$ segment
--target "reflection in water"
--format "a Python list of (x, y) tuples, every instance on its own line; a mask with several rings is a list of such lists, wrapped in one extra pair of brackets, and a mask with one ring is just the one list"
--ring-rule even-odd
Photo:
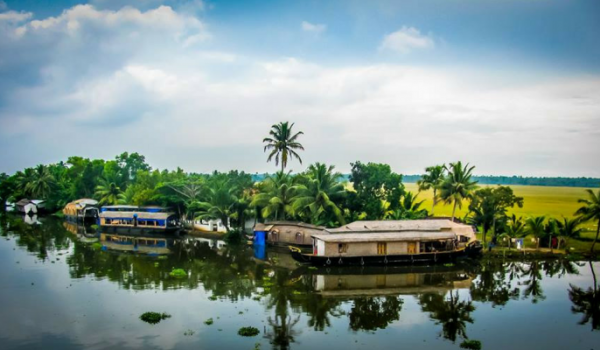
[[(315, 332), (348, 332), (347, 338), (386, 330), (378, 334), (380, 347), (397, 346), (398, 332), (409, 339), (412, 333), (401, 325), (405, 322), (415, 322), (414, 329), (425, 329), (424, 338), (435, 339), (438, 334), (448, 343), (471, 337), (484, 340), (488, 333), (479, 333), (470, 325), (479, 320), (478, 313), (498, 312), (493, 308), (517, 303), (532, 316), (549, 309), (561, 317), (573, 316), (569, 313), (561, 313), (564, 308), (546, 308), (544, 304), (556, 302), (556, 295), (561, 295), (568, 307), (582, 318), (572, 322), (575, 328), (576, 321), (583, 325), (590, 323), (593, 330), (599, 330), (600, 310), (599, 289), (593, 263), (588, 263), (592, 287), (568, 283), (573, 276), (589, 271), (568, 260), (524, 261), (483, 260), (479, 262), (444, 266), (420, 267), (309, 268), (296, 266), (286, 251), (267, 249), (260, 260), (252, 248), (228, 246), (215, 238), (123, 235), (98, 235), (94, 229), (61, 221), (51, 217), (45, 218), (42, 225), (29, 226), (17, 216), (0, 216), (1, 235), (5, 238), (0, 247), (4, 253), (17, 247), (32, 254), (38, 261), (47, 262), (52, 256), (65, 255), (66, 261), (62, 271), (68, 270), (71, 280), (87, 280), (95, 298), (119, 298), (121, 291), (151, 291), (151, 295), (175, 302), (171, 293), (190, 291), (198, 298), (205, 298), (204, 293), (214, 299), (219, 313), (256, 306), (262, 311), (253, 316), (246, 312), (230, 327), (253, 326), (261, 329), (261, 337), (249, 340), (268, 342), (274, 348), (308, 347)], [(200, 320), (184, 319), (177, 309), (169, 312), (175, 316), (161, 328), (179, 322), (190, 329), (209, 317), (203, 314)], [(103, 281), (119, 288), (110, 295), (100, 295), (92, 286)], [(65, 333), (60, 335), (56, 348), (64, 347), (74, 340), (68, 337), (69, 324), (65, 323)], [(187, 271), (186, 278), (173, 278), (169, 274), (174, 267)], [(95, 324), (100, 336), (120, 338), (130, 333), (105, 333)], [(10, 334), (0, 330), (0, 340), (12, 347)], [(546, 315), (534, 320), (547, 328), (553, 326)], [(339, 337), (327, 347), (334, 348), (347, 347)], [(561, 343), (555, 339), (543, 344), (548, 348), (560, 348)], [(544, 284), (547, 280), (563, 281), (564, 289), (553, 293), (560, 283)], [(54, 297), (51, 288), (42, 294), (51, 305)], [(124, 310), (115, 318), (127, 320), (132, 311)], [(193, 343), (199, 347), (219, 346), (221, 339), (209, 344)], [(6, 298), (13, 291), (0, 289), (0, 297)], [(499, 313), (488, 319), (511, 316)], [(95, 242), (99, 242), (108, 249), (99, 249)], [(432, 349), (443, 345), (432, 341)], [(16, 269), (8, 263), (4, 270)], [(503, 322), (502, 327), (510, 327), (511, 322)], [(569, 329), (568, 339), (577, 329)], [(509, 334), (510, 328), (497, 330)], [(197, 342), (210, 336), (206, 332)], [(484, 341), (486, 348), (494, 348)]]
[(592, 262), (588, 262), (593, 279), (592, 286), (585, 290), (583, 288), (572, 285), (570, 285), (569, 293), (569, 297), (573, 304), (572, 309), (573, 313), (579, 313), (584, 315), (579, 322), (579, 324), (584, 325), (588, 323), (591, 323), (592, 330), (600, 330), (600, 292), (596, 275)]

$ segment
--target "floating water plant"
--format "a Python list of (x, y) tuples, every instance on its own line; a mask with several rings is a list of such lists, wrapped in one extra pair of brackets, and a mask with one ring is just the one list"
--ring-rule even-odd
[(253, 327), (243, 327), (238, 330), (238, 335), (248, 337), (250, 337), (258, 335), (260, 332), (257, 328)]
[(96, 242), (91, 245), (91, 246), (92, 249), (97, 250), (101, 250), (102, 248), (102, 244), (98, 242)]
[(195, 331), (191, 330), (192, 329), (188, 329), (188, 330), (184, 332), (184, 336), (191, 336), (195, 334)]
[(204, 320), (204, 324), (208, 325), (212, 325), (214, 322), (212, 318), (207, 319), (205, 322)]
[(208, 299), (212, 301), (213, 301), (217, 300), (217, 296), (213, 295), (211, 295)]
[(171, 317), (171, 315), (165, 313), (149, 312), (144, 312), (140, 317), (141, 320), (148, 323), (152, 324), (156, 324), (160, 322), (160, 321)]
[(185, 270), (181, 269), (174, 269), (169, 273), (171, 277), (180, 278), (182, 278), (187, 277), (187, 273)]
[(461, 349), (462, 348), (472, 350), (480, 350), (482, 347), (482, 345), (480, 341), (476, 340), (468, 340), (468, 339), (464, 341), (460, 344)]

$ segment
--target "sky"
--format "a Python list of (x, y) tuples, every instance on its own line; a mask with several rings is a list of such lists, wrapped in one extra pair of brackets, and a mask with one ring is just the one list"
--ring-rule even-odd
[(238, 169), (253, 173), (275, 172), (275, 163), (267, 163), (262, 141), (273, 124), (283, 121), (295, 122), (294, 129), (305, 133), (299, 138), (306, 150), (301, 153), (303, 164), (293, 161), (288, 168), (298, 173), (315, 161), (335, 165), (337, 170), (347, 173), (354, 161), (388, 163), (397, 173), (418, 174), (427, 166), (461, 160), (476, 166), (476, 175), (600, 177), (600, 15), (600, 0), (369, 0), (296, 1), (142, 0), (0, 0), (0, 150), (0, 172), (12, 173), (23, 168), (65, 160), (70, 156), (110, 159), (123, 152), (140, 152), (154, 168), (205, 172)]

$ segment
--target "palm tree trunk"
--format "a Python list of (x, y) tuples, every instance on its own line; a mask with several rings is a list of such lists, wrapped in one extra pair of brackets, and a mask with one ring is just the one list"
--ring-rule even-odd
[(434, 210), (436, 203), (436, 189), (434, 186), (433, 191), (433, 202), (432, 206), (431, 215), (433, 218), (434, 214)]
[(454, 199), (454, 202), (452, 214), (452, 222), (454, 222), (455, 214), (457, 203), (456, 199)]
[(558, 242), (557, 246), (557, 250), (560, 250), (561, 239), (560, 237), (556, 237), (558, 238), (557, 241)]
[(593, 243), (591, 247), (591, 253), (593, 256), (594, 252), (594, 248), (597, 240), (600, 233), (600, 219), (599, 219), (597, 227), (596, 235), (594, 239)]
[(537, 243), (536, 250), (540, 251), (539, 250), (540, 243), (540, 239), (538, 236), (537, 238)]

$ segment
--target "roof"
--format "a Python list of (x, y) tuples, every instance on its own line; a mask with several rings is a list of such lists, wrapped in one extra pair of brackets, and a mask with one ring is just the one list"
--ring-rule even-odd
[(449, 231), (455, 228), (470, 228), (470, 226), (462, 224), (454, 223), (449, 220), (444, 219), (438, 220), (430, 220), (396, 220), (374, 221), (356, 221), (338, 228), (332, 229), (326, 229), (325, 231), (332, 234), (351, 233), (379, 233), (392, 232), (415, 231)]
[(287, 221), (273, 221), (266, 223), (256, 223), (254, 227), (254, 231), (270, 231), (273, 227), (278, 226), (293, 226), (305, 228), (310, 229), (321, 230), (325, 230), (325, 227), (321, 226), (318, 226), (301, 222)]
[(85, 205), (96, 205), (99, 203), (96, 200), (87, 198), (81, 198), (83, 199), (79, 199), (72, 202), (70, 203)]
[(33, 199), (35, 200), (31, 200), (30, 202), (36, 205), (38, 205), (44, 202), (45, 202), (45, 200)]
[(136, 209), (140, 208), (138, 206), (126, 205), (113, 205), (109, 206), (104, 206), (101, 208), (106, 209)]
[(16, 206), (22, 206), (26, 205), (30, 203), (30, 200), (25, 198), (23, 199), (22, 199), (15, 203)]
[(109, 211), (107, 212), (101, 212), (100, 217), (104, 218), (133, 219), (133, 215), (137, 215), (137, 219), (166, 219), (171, 216), (176, 214), (172, 212), (159, 212), (155, 213), (143, 212), (136, 212), (128, 211), (130, 212), (118, 211)]
[(312, 235), (313, 238), (332, 243), (375, 242), (379, 242), (383, 241), (388, 242), (417, 241), (428, 241), (454, 239), (457, 235), (451, 231), (406, 231), (401, 233), (396, 232), (380, 233), (367, 234), (361, 233), (352, 233), (336, 235)]

